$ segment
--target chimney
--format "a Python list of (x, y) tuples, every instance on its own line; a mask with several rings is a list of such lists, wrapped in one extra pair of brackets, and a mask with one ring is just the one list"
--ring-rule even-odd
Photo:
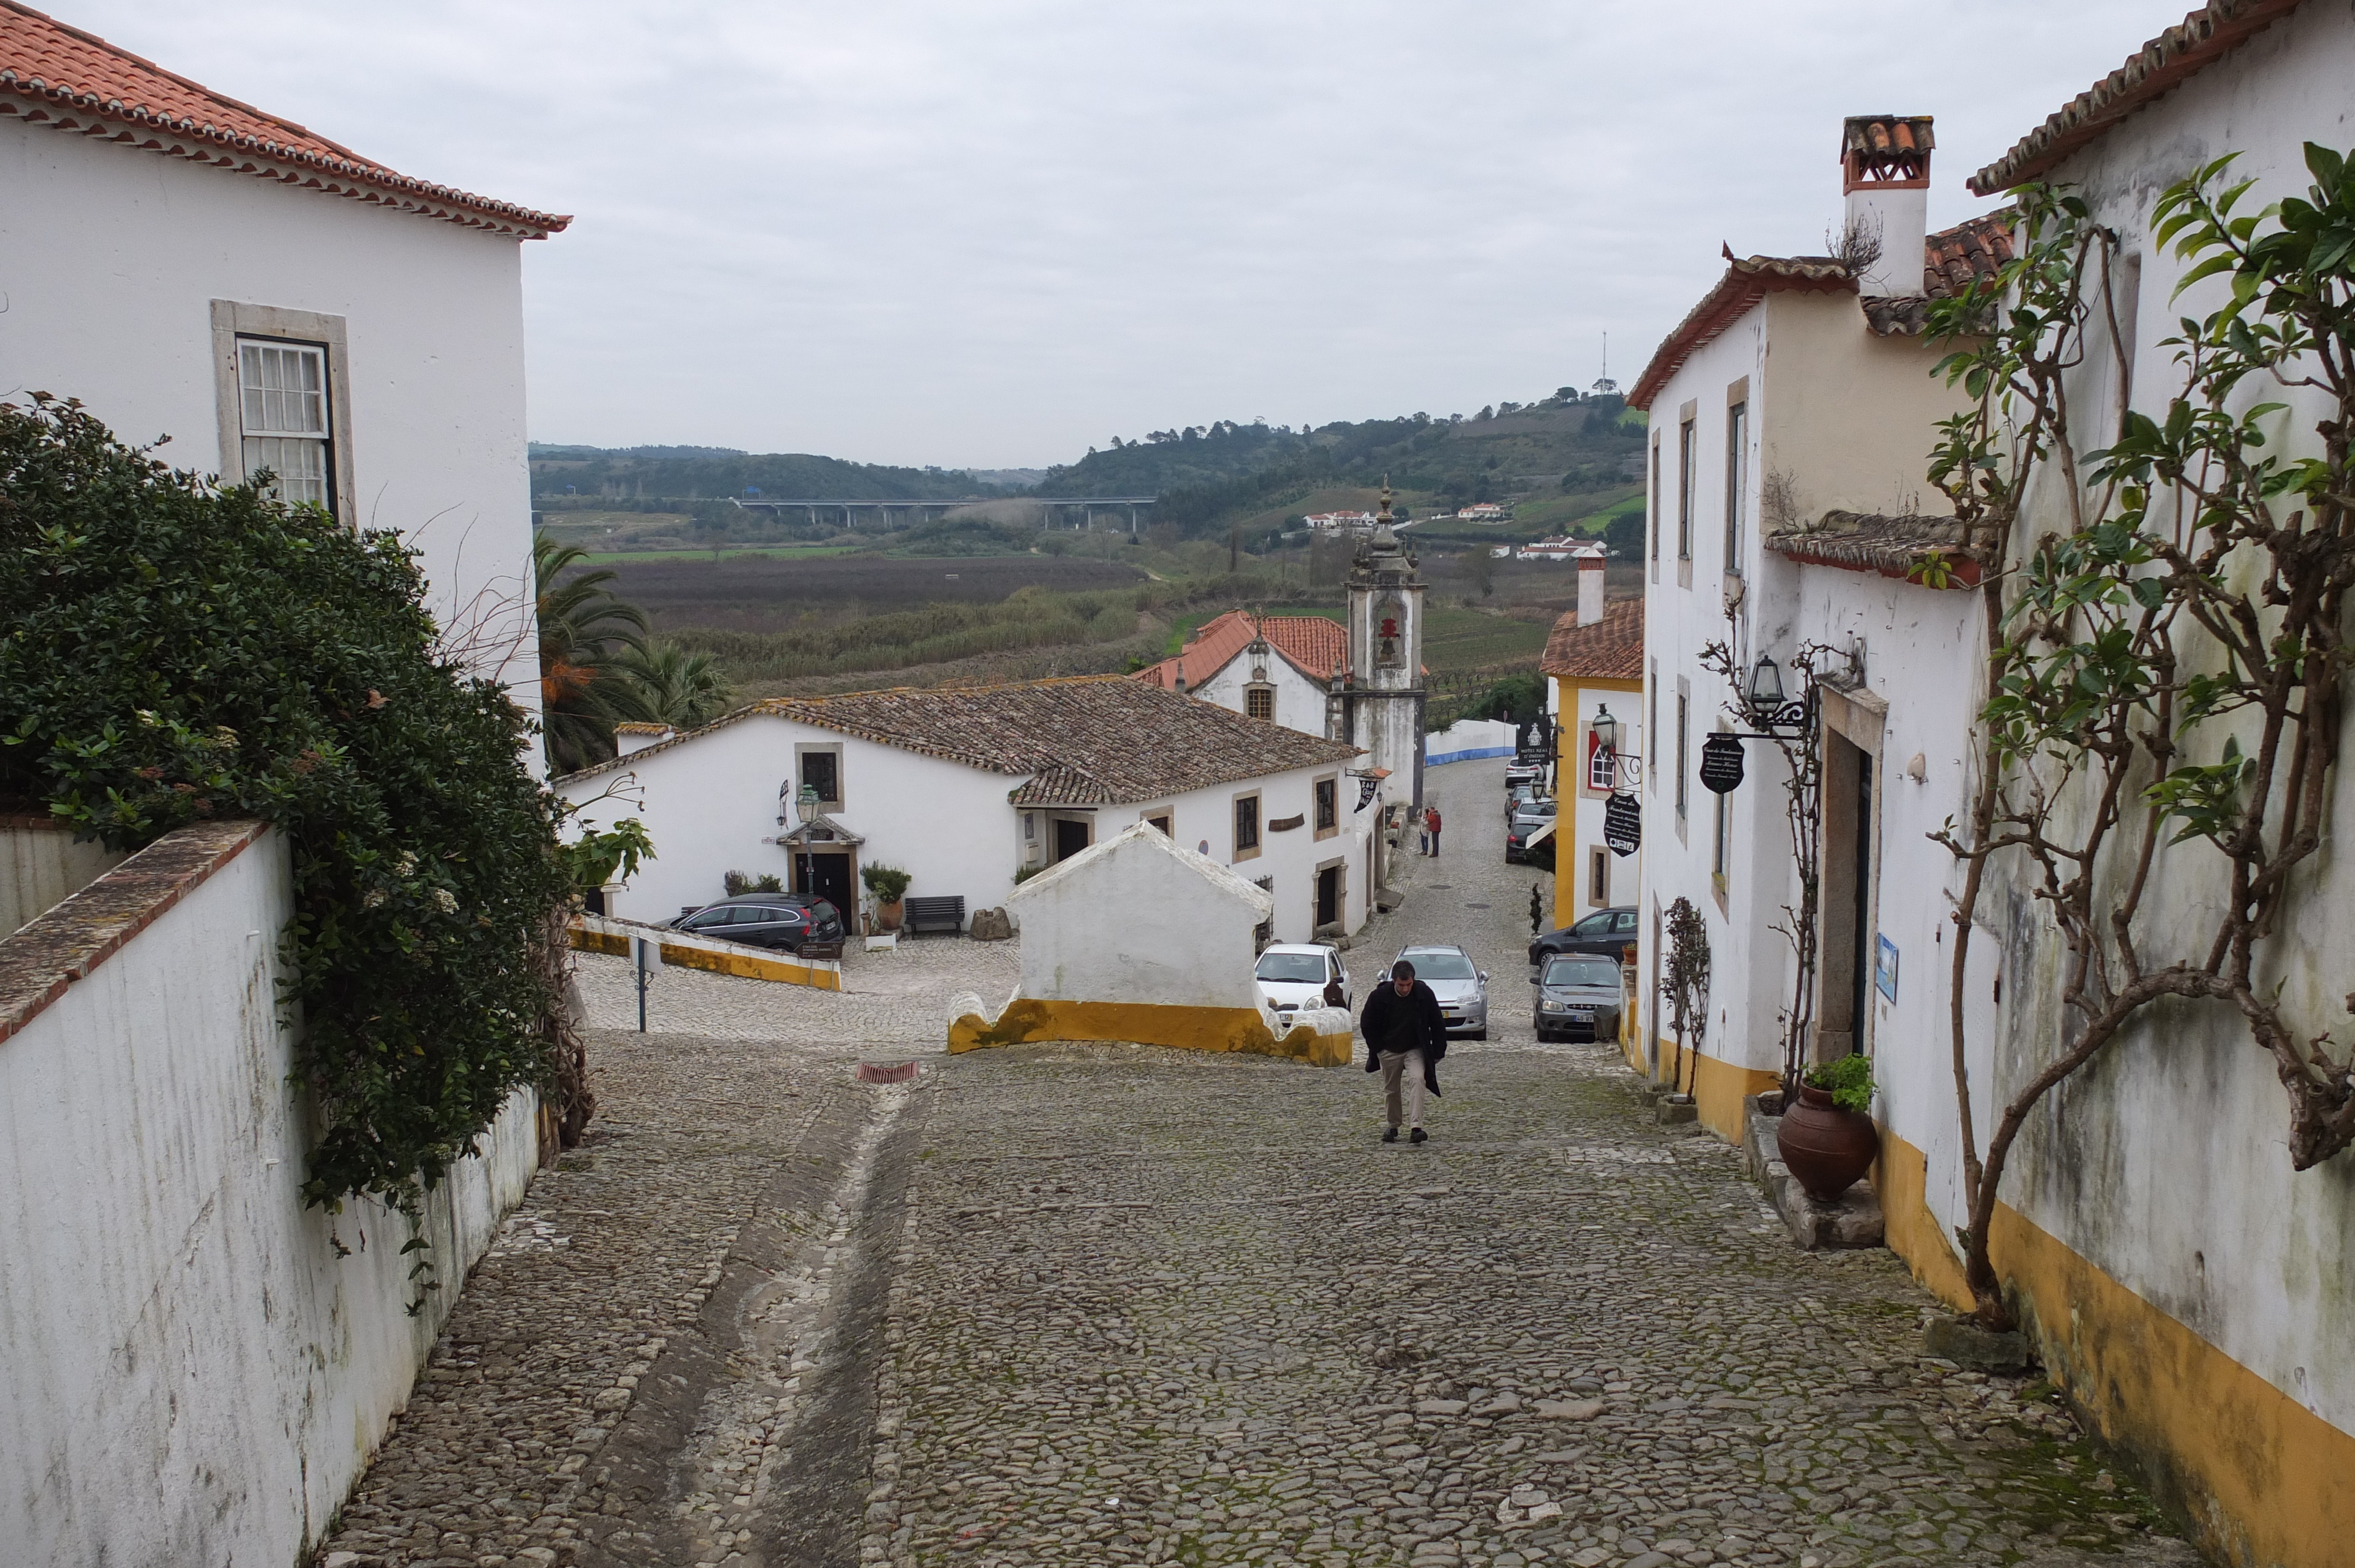
[(1856, 269), (1860, 297), (1914, 297), (1924, 293), (1927, 199), (1934, 138), (1931, 116), (1853, 116), (1843, 121), (1842, 154), (1845, 214), (1839, 248), (1845, 259), (1871, 259)]
[(1579, 572), (1578, 626), (1584, 627), (1595, 625), (1603, 620), (1605, 603), (1606, 557), (1602, 550), (1591, 549), (1581, 553)]
[(1175, 692), (1181, 696), (1188, 694), (1188, 690), (1183, 658), (1181, 653), (1177, 662), (1175, 678)]

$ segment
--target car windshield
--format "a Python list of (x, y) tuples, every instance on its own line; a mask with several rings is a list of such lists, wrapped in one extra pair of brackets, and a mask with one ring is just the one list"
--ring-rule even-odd
[(1566, 955), (1556, 959), (1548, 964), (1543, 976), (1543, 983), (1549, 986), (1569, 986), (1617, 988), (1619, 981), (1618, 965), (1605, 959)]
[(1553, 817), (1557, 810), (1557, 802), (1550, 800), (1533, 800), (1524, 803), (1520, 809), (1521, 814), (1535, 817)]
[(1316, 954), (1270, 952), (1261, 955), (1255, 974), (1262, 981), (1321, 984), (1327, 979), (1324, 958)]
[(1446, 952), (1422, 952), (1406, 956), (1416, 970), (1417, 978), (1424, 980), (1468, 980), (1476, 977), (1476, 970), (1468, 959), (1459, 953)]

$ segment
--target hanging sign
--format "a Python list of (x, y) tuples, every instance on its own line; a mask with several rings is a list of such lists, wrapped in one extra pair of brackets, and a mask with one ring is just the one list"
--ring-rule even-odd
[(1635, 853), (1640, 846), (1641, 832), (1641, 810), (1635, 798), (1627, 795), (1613, 795), (1606, 803), (1604, 814), (1604, 842), (1614, 853), (1623, 857)]
[(1700, 767), (1700, 779), (1704, 788), (1717, 794), (1727, 794), (1741, 786), (1744, 776), (1743, 747), (1741, 737), (1730, 733), (1711, 733), (1704, 741)]
[(1360, 796), (1356, 810), (1360, 812), (1372, 801), (1380, 786), (1380, 780), (1372, 778), (1361, 778), (1359, 781), (1360, 785)]

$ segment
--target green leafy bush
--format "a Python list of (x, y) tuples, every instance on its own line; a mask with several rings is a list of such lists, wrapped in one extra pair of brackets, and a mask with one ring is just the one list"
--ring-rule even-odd
[(1838, 1108), (1859, 1113), (1869, 1112), (1875, 1087), (1870, 1059), (1861, 1054), (1854, 1054), (1828, 1062), (1817, 1064), (1806, 1070), (1802, 1080), (1808, 1086), (1828, 1092)]
[(77, 405), (37, 397), (32, 408), (0, 404), (0, 794), (37, 800), (81, 836), (130, 851), (204, 817), (256, 816), (280, 828), (293, 849), (294, 916), (282, 938), (289, 974), (282, 1001), (298, 1032), (295, 1071), (316, 1102), (305, 1199), (334, 1210), (349, 1195), (378, 1193), (414, 1215), (419, 1194), (474, 1147), (512, 1090), (560, 1074), (560, 925), (573, 875), (556, 842), (556, 805), (525, 766), (527, 720), (499, 687), (460, 666), (442, 650), (411, 555), (390, 532), (357, 533), (321, 514), (170, 469), (116, 439)]
[(889, 906), (900, 903), (912, 881), (911, 874), (879, 862), (864, 865), (861, 870), (861, 879), (868, 891), (880, 905)]

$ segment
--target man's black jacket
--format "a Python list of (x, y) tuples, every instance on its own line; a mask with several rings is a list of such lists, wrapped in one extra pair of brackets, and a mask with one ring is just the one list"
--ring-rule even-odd
[(1381, 1052), (1420, 1050), (1423, 1053), (1425, 1086), (1435, 1096), (1438, 1092), (1434, 1066), (1444, 1055), (1447, 1044), (1444, 1019), (1436, 996), (1425, 982), (1415, 980), (1408, 996), (1399, 996), (1392, 982), (1386, 980), (1373, 989), (1361, 1012), (1360, 1029), (1368, 1044), (1368, 1071), (1379, 1070)]

